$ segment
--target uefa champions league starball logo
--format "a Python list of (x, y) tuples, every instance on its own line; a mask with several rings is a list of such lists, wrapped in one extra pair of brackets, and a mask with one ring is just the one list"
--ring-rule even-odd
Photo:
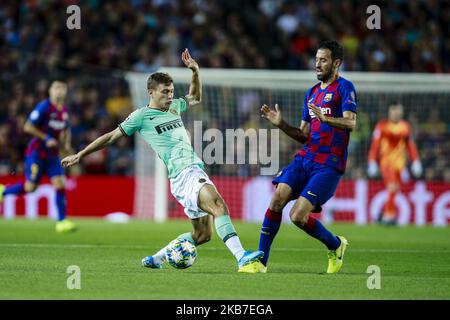
[(185, 269), (193, 265), (197, 257), (197, 253), (196, 246), (189, 241), (185, 239), (176, 239), (171, 241), (167, 247), (166, 252), (166, 258), (170, 265), (178, 269)]

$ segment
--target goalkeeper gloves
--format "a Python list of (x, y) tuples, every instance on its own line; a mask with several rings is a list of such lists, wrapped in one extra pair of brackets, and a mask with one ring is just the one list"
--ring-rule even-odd
[(407, 168), (406, 167), (404, 168), (403, 169), (400, 174), (401, 180), (402, 182), (406, 183), (410, 181), (410, 174)]
[(368, 165), (368, 170), (367, 172), (369, 177), (371, 178), (375, 177), (378, 173), (378, 166), (376, 162), (374, 161), (370, 161)]
[(412, 162), (411, 171), (415, 178), (419, 178), (422, 174), (423, 170), (422, 165), (420, 161), (421, 160), (415, 160)]

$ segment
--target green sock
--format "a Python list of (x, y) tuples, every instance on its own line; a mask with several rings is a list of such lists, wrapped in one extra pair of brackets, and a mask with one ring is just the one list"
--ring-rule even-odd
[(242, 246), (239, 238), (228, 214), (220, 217), (215, 218), (214, 222), (217, 233), (222, 240), (223, 240), (225, 244), (238, 261), (241, 259), (245, 252)]
[[(160, 264), (164, 263), (166, 259), (165, 255), (167, 247), (166, 245), (164, 248), (160, 249), (157, 253), (153, 255), (154, 261), (155, 263)], [(186, 232), (188, 233), (184, 233), (178, 236), (176, 239), (185, 239), (189, 241), (195, 245), (197, 245), (195, 241), (192, 236), (192, 233), (190, 232)]]
[(230, 215), (225, 215), (215, 218), (214, 222), (216, 230), (220, 238), (225, 242), (230, 238), (234, 236), (237, 236), (237, 234), (229, 216)]
[(177, 239), (185, 239), (189, 241), (195, 245), (197, 245), (196, 241), (193, 239), (192, 234), (191, 232), (186, 232), (188, 233), (184, 233), (178, 236)]

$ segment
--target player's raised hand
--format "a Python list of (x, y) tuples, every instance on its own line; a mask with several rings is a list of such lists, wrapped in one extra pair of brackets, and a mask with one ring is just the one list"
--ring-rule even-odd
[(318, 119), (322, 122), (326, 121), (325, 120), (325, 116), (322, 113), (321, 109), (313, 104), (309, 104), (308, 102), (308, 107)]
[(194, 72), (196, 72), (199, 70), (199, 66), (197, 62), (191, 57), (189, 52), (187, 48), (182, 52), (181, 57), (183, 62), (186, 66)]
[(273, 125), (278, 127), (282, 122), (282, 115), (278, 105), (279, 104), (275, 104), (275, 110), (264, 104), (261, 108), (261, 117), (265, 118), (266, 119), (273, 124)]
[(64, 168), (72, 166), (80, 162), (80, 156), (77, 154), (75, 154), (73, 155), (68, 156), (61, 160), (61, 164)]

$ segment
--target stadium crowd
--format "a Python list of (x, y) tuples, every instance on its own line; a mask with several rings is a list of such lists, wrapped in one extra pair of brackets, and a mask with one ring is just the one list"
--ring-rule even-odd
[[(398, 0), (379, 3), (382, 11), (381, 29), (374, 33), (366, 28), (366, 8), (378, 1), (323, 1), (251, 0), (241, 1), (219, 0), (193, 0), (189, 1), (161, 0), (102, 1), (98, 0), (74, 1), (2, 1), (0, 9), (0, 174), (23, 174), (24, 149), (29, 138), (23, 131), (23, 124), (34, 105), (45, 97), (49, 79), (57, 75), (65, 77), (69, 85), (68, 107), (71, 112), (71, 122), (74, 148), (81, 148), (101, 134), (114, 128), (133, 109), (128, 87), (121, 74), (122, 70), (152, 73), (161, 66), (181, 66), (179, 55), (182, 49), (187, 47), (203, 68), (230, 68), (307, 70), (312, 68), (316, 44), (325, 37), (339, 40), (345, 48), (346, 58), (342, 69), (350, 71), (371, 71), (449, 73), (450, 69), (450, 3), (445, 1), (416, 1)], [(438, 108), (420, 123), (413, 111), (406, 115), (416, 123), (415, 134), (425, 169), (425, 179), (450, 181), (449, 160), (450, 129), (447, 110)], [(133, 139), (123, 139), (118, 145), (87, 157), (77, 173), (133, 175)], [(359, 115), (362, 124), (355, 136), (358, 159), (351, 161), (350, 177), (364, 176), (365, 148), (369, 145), (373, 118), (365, 119), (363, 113)], [(250, 112), (246, 117), (232, 117), (232, 112), (220, 115), (231, 117), (216, 123), (212, 119), (210, 126), (233, 128), (261, 126), (260, 119)], [(66, 29), (67, 6), (75, 3), (81, 7), (81, 30)], [(253, 175), (255, 170), (232, 167), (221, 170), (215, 171), (235, 175)], [(282, 152), (291, 156), (297, 146), (283, 143)]]

